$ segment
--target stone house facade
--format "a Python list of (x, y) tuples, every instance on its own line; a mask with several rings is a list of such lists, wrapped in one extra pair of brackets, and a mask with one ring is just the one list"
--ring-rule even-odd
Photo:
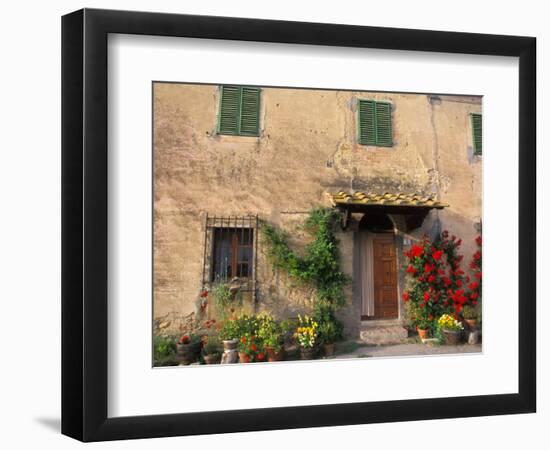
[(183, 332), (189, 327), (200, 303), (199, 293), (218, 279), (240, 277), (245, 287), (245, 308), (257, 312), (266, 311), (281, 318), (308, 312), (314, 295), (307, 287), (296, 284), (286, 274), (271, 268), (258, 224), (265, 222), (288, 232), (294, 247), (302, 249), (310, 237), (299, 228), (311, 209), (321, 206), (338, 208), (343, 215), (339, 235), (342, 268), (352, 281), (346, 291), (347, 303), (339, 312), (347, 337), (358, 337), (371, 327), (400, 324), (404, 318), (403, 302), (399, 301), (404, 287), (403, 250), (416, 240), (444, 229), (463, 238), (463, 254), (472, 254), (473, 240), (482, 225), (481, 97), (465, 96), (207, 85), (154, 82), (153, 86), (154, 224), (154, 318), (158, 328), (168, 332)]

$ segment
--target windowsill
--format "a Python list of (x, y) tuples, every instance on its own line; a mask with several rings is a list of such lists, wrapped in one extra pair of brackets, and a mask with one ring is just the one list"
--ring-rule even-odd
[(238, 143), (256, 143), (260, 141), (261, 137), (260, 135), (256, 136), (242, 135), (230, 135), (215, 133), (211, 137), (221, 142)]

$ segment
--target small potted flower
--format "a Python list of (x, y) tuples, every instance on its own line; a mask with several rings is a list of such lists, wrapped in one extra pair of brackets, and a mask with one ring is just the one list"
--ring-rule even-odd
[(474, 331), (477, 329), (478, 321), (478, 311), (476, 307), (472, 305), (465, 305), (462, 309), (461, 313), (464, 320), (468, 326), (470, 331)]
[(191, 334), (187, 334), (180, 337), (176, 344), (177, 356), (179, 362), (183, 365), (188, 365), (194, 362), (196, 362), (200, 354), (202, 346), (201, 337), (198, 335)]
[(205, 341), (203, 345), (202, 351), (203, 357), (205, 364), (218, 364), (221, 362), (222, 346), (221, 342), (218, 336), (214, 334), (209, 334), (211, 335), (206, 336)]
[(429, 338), (432, 324), (432, 321), (427, 317), (419, 317), (416, 322), (416, 326), (418, 334), (418, 335), (422, 340), (427, 339)]
[(300, 348), (300, 355), (302, 360), (309, 360), (313, 359), (316, 353), (317, 335), (318, 323), (314, 320), (306, 315), (303, 319), (300, 315), (299, 318), (299, 325), (296, 330), (295, 337), (299, 344)]
[(280, 324), (282, 335), (283, 347), (286, 359), (294, 360), (298, 357), (299, 349), (296, 340), (295, 333), (298, 323), (296, 318), (288, 318), (281, 321)]
[(442, 333), (445, 338), (446, 343), (449, 345), (457, 345), (460, 343), (463, 329), (464, 329), (463, 325), (457, 320), (453, 317), (448, 314), (444, 314), (438, 319), (437, 324)]
[(262, 316), (259, 322), (258, 336), (261, 340), (267, 354), (267, 361), (271, 362), (283, 360), (285, 355), (284, 345), (284, 337), (282, 329), (279, 323), (278, 323), (270, 316)]
[[(239, 362), (244, 363), (248, 363), (256, 361), (265, 361), (265, 353), (254, 335), (245, 335), (240, 338), (238, 346), (239, 350)], [(262, 356), (259, 359), (258, 356)]]
[(318, 329), (318, 340), (323, 346), (323, 352), (325, 357), (333, 357), (335, 350), (335, 341), (339, 339), (341, 333), (337, 323), (332, 320), (328, 320), (319, 322)]
[(219, 332), (219, 336), (223, 343), (223, 347), (225, 351), (233, 351), (237, 349), (239, 341), (239, 327), (238, 322), (234, 319), (229, 319), (222, 324)]

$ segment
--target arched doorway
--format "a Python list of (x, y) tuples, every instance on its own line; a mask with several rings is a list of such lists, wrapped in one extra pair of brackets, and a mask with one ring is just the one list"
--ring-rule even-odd
[(399, 315), (398, 310), (397, 269), (396, 247), (395, 242), (394, 225), (388, 214), (376, 213), (366, 213), (362, 218), (359, 224), (359, 240), (361, 300), (361, 320), (384, 319), (397, 319)]

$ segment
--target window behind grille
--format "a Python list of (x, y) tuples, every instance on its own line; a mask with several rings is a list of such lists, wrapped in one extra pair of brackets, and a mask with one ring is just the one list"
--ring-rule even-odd
[(223, 217), (206, 215), (204, 237), (204, 251), (202, 284), (203, 288), (211, 287), (214, 283), (230, 282), (237, 277), (241, 286), (241, 291), (250, 293), (255, 299), (256, 287), (256, 266), (258, 223), (258, 216), (229, 216)]
[(213, 264), (211, 276), (211, 281), (222, 280), (227, 280), (234, 277), (245, 278), (250, 278), (252, 274), (253, 241), (254, 233), (252, 228), (215, 228), (213, 231)]

